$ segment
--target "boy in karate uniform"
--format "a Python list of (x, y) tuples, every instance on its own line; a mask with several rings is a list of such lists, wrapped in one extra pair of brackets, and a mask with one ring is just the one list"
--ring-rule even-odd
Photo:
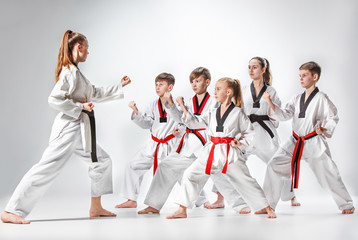
[(156, 172), (159, 160), (163, 160), (167, 155), (176, 150), (175, 148), (179, 133), (178, 125), (173, 118), (168, 115), (164, 108), (164, 93), (172, 91), (175, 81), (175, 79), (173, 75), (169, 73), (161, 73), (156, 77), (155, 82), (156, 92), (159, 97), (150, 104), (144, 112), (139, 111), (134, 101), (129, 103), (129, 107), (133, 109), (133, 112), (131, 118), (137, 125), (144, 129), (150, 129), (151, 134), (151, 138), (147, 144), (141, 150), (134, 159), (127, 166), (125, 172), (124, 180), (120, 189), (120, 195), (128, 200), (122, 204), (114, 206), (117, 208), (137, 208), (137, 200), (143, 175), (153, 166), (153, 176)]
[[(304, 93), (294, 96), (283, 109), (273, 103), (271, 99), (270, 94), (266, 92), (263, 96), (270, 106), (269, 113), (269, 117), (280, 121), (292, 119), (293, 134), (283, 146), (277, 151), (268, 165), (263, 188), (270, 205), (275, 208), (279, 200), (285, 178), (291, 177), (291, 190), (298, 187), (300, 164), (301, 157), (307, 162), (317, 178), (321, 186), (329, 189), (336, 203), (343, 214), (352, 214), (354, 211), (353, 202), (341, 178), (335, 163), (333, 162), (326, 138), (332, 137), (333, 132), (339, 120), (336, 108), (325, 93), (319, 91), (316, 84), (320, 77), (321, 69), (317, 63), (313, 62), (306, 62), (299, 68), (301, 85), (306, 89)], [(259, 213), (265, 213), (266, 209), (262, 209)]]

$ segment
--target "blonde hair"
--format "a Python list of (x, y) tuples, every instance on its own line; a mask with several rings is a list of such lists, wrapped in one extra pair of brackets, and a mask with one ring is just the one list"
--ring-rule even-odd
[(57, 63), (55, 73), (55, 75), (56, 83), (59, 79), (59, 77), (63, 66), (67, 66), (69, 68), (70, 65), (76, 65), (74, 62), (72, 54), (73, 47), (78, 43), (82, 44), (86, 41), (86, 37), (83, 35), (79, 33), (73, 32), (71, 30), (67, 30), (63, 35), (59, 50)]
[(227, 87), (232, 89), (233, 91), (233, 97), (235, 106), (242, 108), (242, 94), (240, 81), (238, 79), (234, 79), (226, 77), (220, 79), (217, 81), (225, 82), (227, 85)]

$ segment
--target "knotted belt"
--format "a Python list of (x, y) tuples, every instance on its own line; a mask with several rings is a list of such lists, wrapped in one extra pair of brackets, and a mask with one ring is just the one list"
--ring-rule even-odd
[(183, 135), (180, 142), (178, 147), (176, 151), (177, 153), (181, 153), (179, 152), (181, 151), (184, 140), (184, 138), (187, 133), (191, 133), (198, 137), (198, 138), (202, 143), (204, 146), (206, 143), (205, 138), (201, 135), (199, 131), (206, 130), (205, 128), (196, 129), (192, 129), (186, 128), (186, 132)]
[(205, 173), (209, 175), (210, 175), (213, 159), (214, 153), (214, 149), (216, 144), (224, 143), (228, 146), (227, 147), (226, 161), (222, 171), (222, 173), (226, 174), (228, 162), (228, 157), (230, 149), (230, 142), (235, 138), (229, 137), (215, 137), (211, 136), (211, 141), (213, 144), (211, 148), (207, 163)]
[(314, 137), (318, 135), (317, 134), (315, 130), (314, 132), (312, 132), (303, 137), (299, 137), (294, 131), (293, 133), (293, 137), (297, 140), (294, 151), (292, 159), (291, 168), (292, 179), (291, 182), (291, 193), (293, 190), (293, 188), (298, 188), (299, 177), (300, 167), (300, 162), (304, 146), (304, 141), (306, 140)]
[[(175, 137), (173, 134), (171, 134), (169, 135), (163, 139), (159, 139), (152, 135), (151, 135), (153, 140), (156, 142), (157, 142), (157, 144), (154, 154), (154, 163), (153, 170), (153, 174), (154, 176), (158, 165), (157, 151), (160, 144), (164, 144), (164, 143), (168, 145), (168, 141)], [(168, 154), (168, 147), (167, 149), (167, 156)]]
[(250, 113), (249, 118), (251, 122), (252, 123), (257, 122), (260, 126), (266, 130), (266, 131), (273, 139), (274, 135), (270, 128), (266, 125), (264, 121), (267, 121), (271, 119), (267, 116), (269, 115), (261, 115), (251, 114)]
[(90, 121), (91, 137), (91, 156), (92, 162), (98, 162), (96, 150), (96, 135), (95, 122), (94, 111), (92, 110), (91, 112), (86, 110), (83, 110), (81, 111), (88, 115)]

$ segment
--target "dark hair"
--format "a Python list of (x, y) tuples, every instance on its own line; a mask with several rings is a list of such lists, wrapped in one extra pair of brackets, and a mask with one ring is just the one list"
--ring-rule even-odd
[(168, 83), (168, 85), (173, 85), (173, 87), (175, 83), (175, 79), (173, 75), (169, 73), (165, 73), (165, 72), (160, 74), (156, 77), (155, 82), (162, 81), (164, 81)]
[(249, 61), (256, 59), (254, 60), (258, 60), (261, 66), (261, 68), (265, 68), (265, 72), (263, 74), (263, 79), (264, 83), (265, 83), (270, 86), (272, 85), (272, 76), (270, 68), (270, 64), (268, 60), (265, 58), (258, 57), (254, 57)]
[(228, 88), (231, 88), (233, 91), (233, 97), (235, 105), (236, 106), (242, 108), (242, 94), (240, 81), (238, 79), (234, 79), (226, 77), (222, 78), (221, 78), (217, 81), (221, 81), (227, 83)]
[(321, 71), (321, 67), (315, 62), (314, 61), (310, 61), (305, 63), (300, 66), (299, 70), (306, 70), (310, 71), (312, 75), (314, 74), (318, 74), (318, 78), (317, 81), (320, 77)]
[(208, 79), (211, 80), (211, 75), (208, 69), (203, 67), (198, 67), (194, 69), (191, 73), (189, 79), (190, 77), (190, 82), (191, 82), (195, 79), (201, 76), (202, 76), (206, 79), (204, 80)]
[(76, 65), (73, 60), (72, 51), (76, 43), (82, 44), (87, 40), (85, 36), (79, 33), (73, 32), (71, 30), (67, 30), (63, 35), (59, 50), (58, 51), (57, 63), (55, 72), (56, 82), (59, 80), (61, 72), (63, 66), (68, 66), (66, 67), (70, 68), (70, 64), (75, 65), (76, 67)]

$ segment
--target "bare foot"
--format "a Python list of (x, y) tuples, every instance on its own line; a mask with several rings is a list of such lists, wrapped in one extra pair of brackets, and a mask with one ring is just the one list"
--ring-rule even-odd
[(353, 206), (351, 209), (347, 209), (342, 211), (342, 214), (353, 214), (355, 210), (355, 209)]
[(266, 209), (267, 215), (268, 213), (268, 218), (277, 218), (277, 217), (273, 209), (269, 206), (267, 206)]
[(218, 201), (218, 200), (212, 204), (209, 203), (205, 204), (204, 205), (205, 208), (210, 209), (224, 208), (225, 206), (224, 202)]
[(140, 211), (138, 211), (138, 214), (148, 214), (150, 213), (155, 214), (159, 214), (160, 212), (160, 211), (152, 207), (148, 206), (148, 207)]
[(301, 206), (301, 203), (296, 200), (298, 199), (294, 196), (291, 200), (291, 206)]
[(181, 205), (180, 205), (179, 209), (177, 211), (170, 215), (166, 217), (166, 219), (170, 219), (183, 218), (187, 218), (186, 207), (185, 207)]
[(19, 216), (9, 212), (4, 211), (1, 216), (1, 221), (5, 223), (24, 224), (29, 224), (30, 222)]
[(248, 207), (243, 207), (243, 208), (239, 210), (239, 214), (249, 214), (251, 211), (250, 207), (246, 206)]
[(255, 214), (267, 214), (267, 212), (266, 208), (264, 208), (260, 210), (255, 212)]
[(104, 217), (115, 216), (117, 215), (113, 213), (106, 210), (102, 208), (91, 208), (89, 214), (91, 218), (94, 217)]
[(129, 200), (121, 204), (115, 206), (115, 208), (136, 208), (137, 206), (137, 202), (132, 200)]
[(209, 201), (208, 201), (204, 203), (203, 206), (205, 208), (207, 208), (211, 205)]

